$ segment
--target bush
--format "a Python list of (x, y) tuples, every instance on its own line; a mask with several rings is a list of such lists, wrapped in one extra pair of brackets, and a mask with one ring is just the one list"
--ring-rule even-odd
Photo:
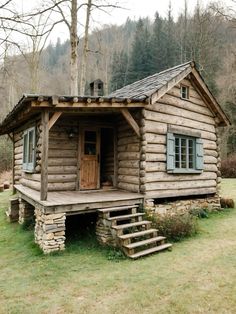
[(232, 154), (227, 158), (223, 160), (222, 159), (221, 167), (222, 177), (227, 178), (236, 178), (236, 154)]
[(165, 236), (168, 240), (173, 241), (180, 241), (181, 239), (195, 235), (198, 231), (197, 217), (192, 215), (188, 213), (181, 214), (177, 213), (173, 213), (175, 214), (156, 215), (148, 218), (151, 219), (153, 223), (153, 227), (157, 229), (159, 235)]
[(195, 216), (199, 218), (208, 218), (209, 216), (209, 210), (204, 208), (196, 208), (192, 209), (189, 211), (191, 215)]

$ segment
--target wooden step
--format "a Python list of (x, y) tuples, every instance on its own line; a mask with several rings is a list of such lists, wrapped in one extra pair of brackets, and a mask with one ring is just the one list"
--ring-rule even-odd
[(172, 247), (172, 244), (168, 243), (164, 244), (145, 250), (129, 255), (128, 256), (133, 259), (135, 259), (152, 253), (164, 250)]
[(166, 239), (166, 238), (162, 236), (159, 236), (151, 238), (144, 240), (140, 241), (125, 245), (122, 245), (125, 247), (129, 249), (133, 249), (144, 245), (150, 244), (156, 242), (162, 241)]
[(130, 219), (143, 216), (145, 214), (143, 213), (136, 213), (134, 214), (122, 215), (113, 217), (107, 218), (107, 220), (111, 221), (118, 220), (116, 221)]
[(145, 225), (149, 225), (153, 222), (149, 221), (143, 220), (145, 221), (136, 222), (132, 223), (124, 224), (113, 226), (111, 227), (117, 230), (119, 230), (127, 228), (139, 226)]
[(118, 211), (129, 210), (127, 209), (137, 208), (139, 207), (139, 203), (138, 205), (136, 204), (132, 205), (124, 206), (114, 207), (108, 208), (98, 209), (99, 212), (106, 213)]
[(128, 234), (123, 235), (119, 235), (118, 238), (122, 240), (131, 239), (129, 238), (134, 238), (146, 235), (151, 234), (158, 231), (156, 230), (158, 229), (149, 229), (147, 230), (141, 231)]

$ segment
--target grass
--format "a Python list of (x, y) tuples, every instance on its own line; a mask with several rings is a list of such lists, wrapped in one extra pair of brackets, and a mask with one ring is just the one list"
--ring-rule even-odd
[[(99, 247), (93, 237), (87, 237), (83, 235), (81, 240), (77, 237), (71, 239), (67, 250), (63, 253), (44, 256), (33, 243), (33, 232), (24, 230), (17, 224), (8, 224), (5, 219), (4, 212), (7, 206), (9, 192), (3, 192), (0, 197), (0, 313), (22, 313), (26, 314), (47, 313), (122, 313), (127, 314), (138, 313), (236, 313), (236, 238), (235, 234), (236, 226), (236, 210), (228, 210), (212, 215), (210, 219), (200, 220), (200, 234), (194, 237), (174, 245), (173, 251), (154, 255), (135, 261), (125, 259), (115, 258), (117, 254)], [(223, 180), (223, 194), (236, 197), (236, 180)]]

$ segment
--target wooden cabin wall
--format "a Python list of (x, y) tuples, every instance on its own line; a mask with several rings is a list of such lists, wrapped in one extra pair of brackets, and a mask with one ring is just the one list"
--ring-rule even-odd
[[(19, 184), (19, 183), (23, 185), (39, 191), (40, 187), (37, 183), (35, 179), (35, 176), (40, 176), (40, 146), (41, 138), (40, 140), (41, 129), (39, 119), (32, 121), (31, 120), (30, 124), (25, 124), (24, 127), (23, 127), (19, 129), (14, 132), (14, 158), (15, 156), (14, 163), (14, 178), (15, 184)], [(25, 130), (36, 125), (36, 141), (35, 145), (36, 153), (36, 162), (35, 169), (34, 173), (28, 173), (22, 170), (23, 162), (23, 135)]]
[[(139, 168), (140, 170), (140, 140), (136, 134), (128, 123), (122, 115), (118, 120), (117, 127), (117, 149), (118, 169), (117, 184), (118, 188), (129, 191), (134, 192), (140, 192)], [(131, 113), (139, 124), (139, 114)]]
[[(52, 128), (49, 133), (48, 180), (48, 191), (68, 191), (76, 189), (77, 177), (78, 142), (78, 132), (75, 133), (75, 137), (69, 139), (68, 135), (71, 128), (76, 127), (78, 122), (64, 119), (59, 119)], [(21, 156), (15, 155), (15, 158), (20, 158), (16, 161), (15, 168), (15, 181), (20, 175), (20, 181), (18, 180), (22, 185), (29, 187), (38, 191), (40, 191), (41, 172), (41, 145), (42, 141), (41, 134), (42, 129), (39, 121), (37, 125), (36, 148), (36, 165), (34, 173), (30, 173), (22, 171), (23, 145), (23, 131), (20, 132), (18, 136), (14, 137), (19, 140), (15, 143), (20, 147), (16, 151), (21, 151)]]
[[(150, 106), (142, 112), (145, 116), (145, 126), (146, 150), (146, 165), (145, 188), (147, 197), (157, 198), (170, 197), (175, 197), (187, 195), (195, 195), (216, 193), (217, 179), (217, 162), (218, 154), (216, 140), (216, 128), (214, 115), (204, 102), (200, 95), (191, 84), (189, 80), (186, 79), (181, 82), (190, 87), (190, 100), (184, 100), (180, 98), (180, 84), (175, 86), (156, 103)], [(200, 131), (204, 147), (204, 171), (200, 174), (170, 174), (166, 172), (166, 135), (168, 131), (168, 124), (181, 129)]]
[[(70, 191), (76, 189), (77, 179), (78, 148), (78, 123), (77, 119), (70, 119), (62, 117), (57, 121), (51, 129), (49, 133), (49, 146), (48, 169), (48, 191)], [(69, 134), (71, 130), (75, 133), (73, 138), (69, 138)]]
[(19, 130), (14, 132), (14, 139), (13, 143), (14, 155), (14, 182), (15, 184), (19, 184), (22, 177), (22, 172), (23, 154), (23, 131), (21, 130)]

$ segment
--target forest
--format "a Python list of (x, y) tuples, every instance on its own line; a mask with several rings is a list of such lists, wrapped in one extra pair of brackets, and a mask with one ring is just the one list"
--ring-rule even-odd
[[(204, 8), (197, 4), (193, 12), (189, 13), (187, 5), (177, 18), (173, 18), (171, 3), (167, 15), (163, 17), (157, 11), (152, 19), (148, 17), (137, 20), (127, 19), (126, 23), (120, 26), (114, 25), (104, 25), (89, 32), (88, 41), (82, 35), (78, 42), (78, 76), (81, 80), (82, 74), (84, 46), (86, 49), (85, 95), (89, 93), (88, 84), (99, 77), (104, 83), (106, 94), (123, 86), (150, 75), (190, 60), (194, 60), (200, 73), (210, 89), (231, 119), (232, 127), (221, 130), (222, 136), (221, 152), (223, 160), (236, 153), (236, 109), (235, 105), (236, 99), (236, 32), (235, 11), (229, 13), (221, 12), (217, 3), (212, 3)], [(23, 93), (50, 94), (66, 95), (70, 93), (70, 40), (62, 41), (59, 36), (54, 42), (47, 42), (42, 46), (37, 45), (37, 40), (18, 50), (14, 48), (14, 43), (5, 43), (8, 49), (4, 49), (0, 66), (0, 88), (1, 102), (0, 121), (18, 101)], [(6, 137), (0, 137), (0, 156), (1, 160), (0, 171), (11, 168), (11, 141)], [(84, 94), (79, 83), (77, 87), (78, 94)]]

